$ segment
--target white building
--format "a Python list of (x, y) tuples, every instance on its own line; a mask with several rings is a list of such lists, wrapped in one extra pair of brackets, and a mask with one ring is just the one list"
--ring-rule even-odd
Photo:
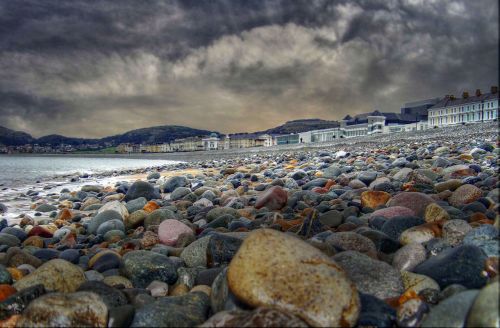
[(429, 109), (428, 121), (430, 127), (440, 127), (460, 124), (493, 121), (498, 119), (499, 99), (498, 87), (493, 86), (489, 93), (482, 94), (480, 90), (476, 90), (475, 94), (471, 96), (466, 92), (463, 93), (461, 98), (457, 98), (452, 95), (448, 95), (441, 101)]
[(209, 137), (205, 138), (202, 139), (203, 143), (204, 150), (218, 150), (220, 145), (220, 138), (218, 137), (216, 133), (212, 133)]

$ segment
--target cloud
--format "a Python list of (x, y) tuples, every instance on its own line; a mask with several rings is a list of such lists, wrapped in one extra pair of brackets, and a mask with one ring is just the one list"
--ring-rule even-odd
[(404, 102), (456, 93), (464, 89), (487, 88), (498, 83), (498, 3), (492, 0), (430, 1), (409, 0), (401, 1), (278, 1), (150, 1), (139, 4), (135, 1), (65, 2), (46, 0), (42, 6), (37, 0), (0, 1), (0, 124), (39, 135), (53, 133), (89, 137), (99, 137), (153, 125), (178, 124), (224, 132), (264, 130), (292, 119), (317, 117), (327, 119), (339, 119), (346, 115), (372, 110), (397, 111)]

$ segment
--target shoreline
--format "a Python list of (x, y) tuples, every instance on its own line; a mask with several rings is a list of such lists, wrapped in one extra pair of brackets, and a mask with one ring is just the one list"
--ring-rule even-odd
[[(120, 322), (119, 326), (225, 326), (240, 326), (252, 319), (260, 325), (334, 326), (347, 325), (406, 326), (408, 312), (416, 326), (466, 326), (466, 322), (487, 326), (498, 321), (498, 307), (490, 300), (498, 299), (498, 241), (500, 221), (498, 165), (500, 152), (496, 127), (465, 126), (437, 132), (384, 136), (303, 147), (284, 147), (262, 151), (241, 150), (201, 157), (192, 156), (192, 161), (171, 165), (149, 176), (148, 169), (112, 176), (93, 176), (76, 181), (48, 182), (30, 190), (17, 190), (0, 214), (0, 272), (9, 278), (6, 284), (13, 289), (6, 302), (24, 302), (18, 295), (32, 291), (30, 303), (2, 310), (2, 318), (21, 323), (36, 322), (48, 301), (55, 298), (61, 308), (60, 315), (76, 326)], [(453, 312), (439, 310), (451, 302), (466, 307), (458, 319)], [(75, 315), (80, 304), (85, 304), (92, 315), (84, 318)], [(46, 289), (28, 289), (41, 284)], [(67, 300), (74, 297), (78, 306)], [(250, 307), (255, 301), (263, 306)], [(238, 311), (224, 311), (226, 306)]]

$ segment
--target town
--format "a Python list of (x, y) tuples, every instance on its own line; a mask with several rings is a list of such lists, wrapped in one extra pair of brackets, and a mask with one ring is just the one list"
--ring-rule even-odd
[[(441, 98), (433, 98), (405, 103), (399, 113), (375, 111), (356, 115), (352, 118), (349, 114), (341, 120), (337, 127), (289, 134), (266, 134), (244, 133), (221, 135), (214, 133), (207, 136), (197, 136), (177, 139), (169, 143), (147, 144), (135, 144), (123, 143), (116, 146), (115, 153), (127, 154), (138, 153), (162, 153), (177, 152), (210, 151), (258, 147), (268, 147), (291, 144), (326, 142), (338, 139), (367, 136), (371, 135), (414, 131), (438, 128), (452, 125), (498, 121), (499, 95), (497, 86), (492, 86), (489, 92), (483, 93), (478, 88), (472, 96), (465, 90), (460, 97), (452, 95), (447, 95)], [(76, 146), (63, 144), (56, 146), (48, 146), (33, 144), (28, 144), (20, 146), (0, 146), (0, 153), (71, 153), (77, 151), (98, 151), (102, 146), (95, 144), (84, 144)], [(112, 143), (104, 146), (111, 147)]]

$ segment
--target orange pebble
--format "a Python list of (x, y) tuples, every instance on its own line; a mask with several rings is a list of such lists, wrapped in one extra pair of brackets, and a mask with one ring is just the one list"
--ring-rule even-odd
[(148, 213), (150, 213), (159, 208), (159, 206), (156, 202), (152, 201), (149, 201), (142, 209)]
[(10, 285), (6, 284), (0, 284), (0, 302), (4, 301), (7, 298), (11, 295), (15, 294), (17, 291), (15, 288)]
[(7, 270), (11, 275), (13, 280), (16, 281), (20, 280), (24, 275), (22, 271), (16, 268), (10, 267), (8, 267)]
[(16, 327), (17, 322), (21, 317), (21, 315), (17, 314), (15, 314), (4, 320), (0, 321), (0, 328), (12, 328)]

